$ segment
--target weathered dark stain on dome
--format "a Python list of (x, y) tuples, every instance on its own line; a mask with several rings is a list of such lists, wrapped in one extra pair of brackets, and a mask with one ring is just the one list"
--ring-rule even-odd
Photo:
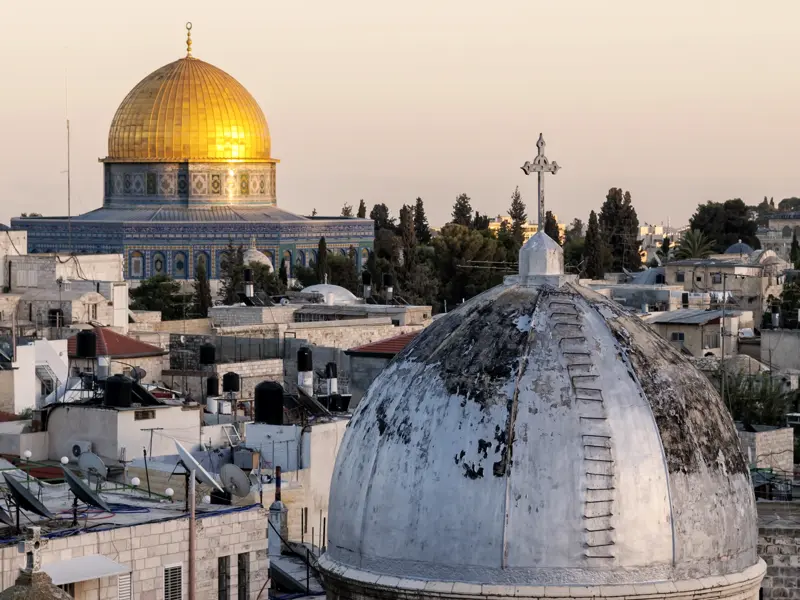
[(742, 455), (732, 419), (718, 394), (707, 379), (669, 344), (639, 319), (626, 314), (608, 301), (593, 301), (596, 306), (603, 305), (606, 311), (611, 311), (616, 317), (606, 320), (622, 351), (622, 359), (631, 365), (630, 375), (638, 381), (650, 406), (658, 428), (670, 472), (694, 473), (704, 468), (712, 470), (724, 469), (729, 474), (748, 474), (748, 467)]
[(491, 405), (508, 402), (508, 394), (500, 389), (514, 378), (527, 341), (528, 331), (517, 326), (517, 318), (533, 313), (536, 302), (537, 293), (531, 290), (515, 288), (506, 288), (496, 295), (481, 296), (467, 306), (472, 310), (440, 320), (436, 331), (425, 332), (407, 349), (410, 357), (438, 367), (438, 373), (449, 393), (477, 403), (482, 410)]

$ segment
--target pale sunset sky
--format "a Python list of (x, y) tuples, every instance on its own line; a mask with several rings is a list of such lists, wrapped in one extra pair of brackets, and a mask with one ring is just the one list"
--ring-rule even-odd
[(0, 20), (0, 160), (0, 222), (24, 212), (66, 215), (65, 72), (72, 134), (72, 214), (94, 209), (102, 204), (102, 169), (97, 159), (107, 154), (107, 131), (117, 106), (139, 79), (185, 54), (185, 21), (192, 21), (193, 54), (235, 76), (261, 104), (271, 128), (273, 156), (278, 158), (278, 205), (297, 213), (339, 214), (343, 202), (387, 203), (395, 216), (402, 204), (423, 197), (432, 226), (447, 221), (456, 195), (467, 192), (475, 209), (493, 215), (506, 212), (515, 185), (519, 187), (534, 219), (536, 178), (524, 176), (519, 166), (535, 156), (538, 133), (544, 132), (549, 159), (558, 161), (563, 170), (547, 179), (547, 205), (566, 221), (599, 208), (609, 187), (630, 189), (641, 222), (683, 224), (700, 202), (738, 197), (755, 204), (766, 196), (800, 196), (800, 0), (749, 1), (561, 0), (404, 0), (184, 1), (168, 0), (46, 2), (5, 2)]

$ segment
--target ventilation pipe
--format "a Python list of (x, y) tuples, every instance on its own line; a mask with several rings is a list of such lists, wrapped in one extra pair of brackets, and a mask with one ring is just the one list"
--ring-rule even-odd
[(362, 278), (363, 296), (365, 300), (371, 297), (372, 285), (371, 276), (370, 272), (366, 270), (362, 272)]
[(312, 352), (309, 347), (303, 346), (298, 350), (297, 357), (298, 376), (297, 381), (298, 388), (311, 398), (313, 395), (313, 367)]
[(338, 393), (338, 387), (337, 364), (334, 362), (330, 362), (326, 364), (325, 371), (327, 386), (326, 392), (328, 396), (331, 396)]

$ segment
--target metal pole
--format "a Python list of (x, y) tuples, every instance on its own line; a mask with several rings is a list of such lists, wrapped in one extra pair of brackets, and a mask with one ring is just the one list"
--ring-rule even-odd
[(148, 495), (148, 497), (151, 497), (151, 490), (150, 485), (149, 472), (147, 464), (147, 449), (143, 448), (144, 463), (146, 476)]
[(723, 272), (723, 293), (722, 316), (722, 329), (721, 352), (721, 385), (720, 394), (724, 405), (725, 402), (725, 388), (726, 372), (724, 364), (725, 354), (725, 311), (727, 299), (726, 288), (727, 274)]
[(309, 595), (310, 593), (310, 560), (309, 551), (307, 548), (306, 563), (306, 594)]
[(196, 576), (195, 553), (195, 547), (196, 543), (195, 536), (196, 517), (195, 512), (195, 489), (196, 483), (194, 468), (190, 473), (190, 479), (188, 492), (189, 494), (189, 514), (190, 518), (189, 535), (189, 600), (195, 600)]

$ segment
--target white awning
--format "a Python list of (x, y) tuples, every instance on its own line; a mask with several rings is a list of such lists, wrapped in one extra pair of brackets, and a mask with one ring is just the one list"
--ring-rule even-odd
[(113, 561), (102, 555), (91, 555), (78, 558), (43, 565), (41, 569), (52, 578), (53, 584), (60, 585), (102, 578), (131, 572), (131, 567)]

